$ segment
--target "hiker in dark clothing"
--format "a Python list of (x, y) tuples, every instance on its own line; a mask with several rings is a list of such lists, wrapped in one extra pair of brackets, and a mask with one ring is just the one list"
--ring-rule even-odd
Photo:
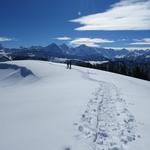
[(69, 64), (69, 69), (73, 68), (72, 67), (72, 61), (70, 59)]
[(67, 60), (66, 63), (67, 65), (67, 69), (69, 69), (69, 60)]
[(66, 61), (67, 65), (67, 69), (71, 69), (72, 64), (71, 60), (68, 60)]

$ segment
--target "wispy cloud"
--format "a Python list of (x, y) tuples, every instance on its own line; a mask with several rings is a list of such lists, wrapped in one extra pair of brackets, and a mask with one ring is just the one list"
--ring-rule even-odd
[(136, 41), (130, 44), (131, 45), (150, 45), (150, 38), (143, 38), (145, 39), (137, 40), (139, 39), (135, 40)]
[(55, 38), (55, 39), (63, 41), (67, 41), (72, 39), (71, 38), (66, 36), (64, 37), (59, 37)]
[(125, 49), (133, 51), (134, 50), (146, 50), (150, 49), (150, 47), (105, 47), (103, 48), (111, 49), (120, 50)]
[(15, 39), (4, 37), (0, 37), (0, 42), (13, 41)]
[(91, 47), (100, 47), (99, 43), (100, 44), (105, 43), (110, 43), (115, 42), (113, 40), (98, 38), (76, 38), (76, 39), (71, 41), (70, 44), (76, 46), (85, 45)]
[(120, 30), (150, 30), (150, 0), (119, 0), (121, 1), (111, 6), (111, 8), (104, 12), (90, 15), (81, 17), (80, 18), (71, 20), (71, 22), (81, 23), (79, 24), (83, 25), (81, 27), (74, 29), (77, 30)]

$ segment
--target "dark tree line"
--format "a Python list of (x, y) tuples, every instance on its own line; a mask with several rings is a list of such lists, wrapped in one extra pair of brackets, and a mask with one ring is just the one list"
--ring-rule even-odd
[(146, 63), (139, 63), (133, 62), (117, 61), (109, 61), (111, 62), (101, 64), (97, 64), (83, 63), (77, 64), (84, 67), (85, 67), (98, 69), (106, 71), (111, 71), (109, 72), (117, 73), (125, 75), (130, 76), (137, 78), (143, 79), (145, 80), (149, 80), (150, 82), (150, 64)]

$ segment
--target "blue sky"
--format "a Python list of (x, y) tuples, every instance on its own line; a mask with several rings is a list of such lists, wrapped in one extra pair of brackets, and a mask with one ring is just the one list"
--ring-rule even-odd
[(77, 46), (81, 44), (85, 44), (92, 47), (100, 47), (98, 46), (107, 47), (141, 47), (145, 48), (150, 47), (150, 4), (149, 0), (0, 0), (0, 43), (7, 47), (13, 47), (39, 45), (44, 46), (56, 41), (57, 44), (66, 43), (73, 46)]

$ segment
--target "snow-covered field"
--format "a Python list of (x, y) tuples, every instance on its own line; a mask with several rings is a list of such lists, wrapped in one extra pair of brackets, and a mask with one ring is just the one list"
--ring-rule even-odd
[(102, 71), (74, 66), (72, 70), (67, 70), (65, 65), (39, 61), (16, 61), (5, 63), (6, 65), (0, 63), (0, 150), (150, 150), (150, 144), (150, 82), (116, 74)]

